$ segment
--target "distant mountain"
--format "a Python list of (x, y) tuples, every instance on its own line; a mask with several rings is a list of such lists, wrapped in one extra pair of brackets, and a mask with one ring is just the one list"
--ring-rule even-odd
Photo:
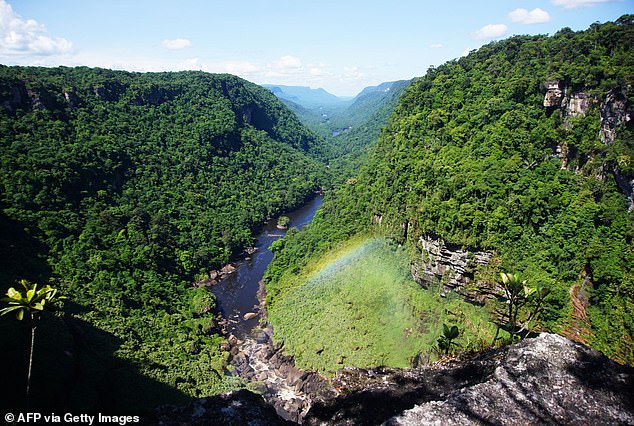
[(385, 82), (380, 84), (376, 86), (372, 86), (364, 88), (355, 98), (355, 101), (368, 95), (379, 93), (388, 93), (395, 88), (393, 86), (398, 86), (409, 82), (409, 80), (399, 80), (401, 81)]
[(334, 95), (321, 88), (317, 89), (313, 89), (309, 87), (303, 86), (266, 85), (262, 86), (270, 90), (280, 99), (284, 101), (290, 101), (306, 108), (325, 107), (330, 107), (334, 105), (340, 105), (349, 102), (349, 99), (345, 98), (341, 98)]
[(372, 146), (397, 104), (401, 93), (411, 84), (411, 80), (400, 80), (367, 87), (354, 97), (349, 99), (334, 96), (322, 89), (311, 89), (307, 87), (264, 85), (270, 90), (292, 111), (293, 111), (304, 125), (324, 140), (323, 148), (328, 152), (320, 157), (331, 160), (329, 165), (336, 180), (344, 181), (352, 171), (356, 170), (365, 157), (368, 147)]
[[(412, 82), (409, 80), (398, 81), (381, 83), (380, 85), (368, 87), (364, 89), (355, 97), (346, 109), (333, 115), (330, 126), (334, 131), (344, 129), (355, 128), (364, 124), (380, 110), (394, 99), (398, 100), (398, 95)], [(384, 116), (381, 122), (384, 124), (393, 110), (391, 110)]]

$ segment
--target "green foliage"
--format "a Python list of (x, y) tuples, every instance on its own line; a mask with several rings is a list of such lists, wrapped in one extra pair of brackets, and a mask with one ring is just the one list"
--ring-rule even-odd
[(29, 360), (27, 373), (26, 392), (26, 408), (29, 409), (30, 397), (31, 378), (35, 338), (35, 333), (40, 314), (45, 310), (54, 310), (58, 308), (58, 304), (67, 297), (58, 295), (58, 290), (46, 285), (38, 290), (36, 283), (31, 283), (21, 278), (20, 283), (23, 288), (22, 292), (12, 287), (7, 290), (7, 297), (0, 300), (7, 303), (7, 307), (0, 309), (0, 316), (13, 312), (18, 320), (20, 321), (24, 318), (24, 314), (28, 314), (31, 324), (31, 336)]
[(31, 283), (26, 280), (22, 279), (20, 283), (24, 290), (20, 291), (12, 287), (6, 293), (7, 297), (0, 299), (0, 301), (7, 303), (7, 307), (0, 309), (0, 316), (13, 312), (18, 320), (23, 320), (25, 312), (32, 319), (46, 309), (51, 310), (58, 308), (58, 303), (67, 298), (58, 294), (58, 290), (47, 285), (38, 290), (36, 283)]
[(277, 221), (277, 225), (280, 227), (284, 228), (288, 227), (288, 226), (290, 222), (290, 218), (287, 216), (280, 216)]
[(448, 355), (449, 351), (453, 345), (457, 345), (453, 340), (457, 338), (460, 335), (458, 327), (454, 325), (450, 328), (445, 324), (443, 324), (443, 333), (437, 340), (438, 349), (441, 351), (444, 351), (445, 355)]
[[(0, 288), (7, 289), (16, 278), (25, 276), (45, 280), (74, 298), (69, 312), (121, 342), (113, 356), (135, 366), (148, 377), (193, 397), (223, 391), (231, 384), (225, 379), (226, 355), (218, 350), (222, 340), (217, 334), (213, 294), (190, 286), (195, 277), (222, 266), (245, 247), (253, 244), (254, 232), (264, 221), (302, 204), (328, 179), (325, 167), (315, 159), (321, 149), (320, 142), (268, 90), (233, 76), (191, 72), (145, 74), (83, 68), (33, 68), (0, 66), (0, 203), (1, 249)], [(9, 356), (3, 348), (0, 357)]]
[[(633, 362), (632, 314), (627, 311), (634, 301), (633, 228), (634, 215), (618, 185), (632, 180), (634, 145), (631, 120), (615, 128), (616, 138), (613, 144), (603, 144), (600, 138), (602, 104), (611, 95), (632, 106), (631, 86), (634, 81), (634, 29), (631, 18), (625, 17), (614, 23), (594, 24), (585, 32), (563, 30), (552, 36), (518, 36), (486, 45), (469, 55), (429, 70), (408, 87), (363, 167), (325, 199), (322, 209), (309, 228), (284, 242), (267, 272), (267, 286), (272, 289), (269, 302), (276, 305), (279, 279), (289, 270), (298, 269), (356, 233), (375, 228), (416, 252), (419, 237), (432, 236), (458, 246), (496, 252), (501, 270), (521, 270), (529, 282), (542, 284), (551, 291), (528, 326), (557, 332), (564, 327), (572, 309), (568, 291), (586, 268), (592, 276), (588, 314), (594, 334), (588, 337), (594, 347), (622, 362)], [(592, 99), (585, 113), (574, 117), (544, 108), (545, 82), (559, 78), (569, 93), (584, 92)]]
[[(513, 274), (509, 273), (501, 272), (500, 275), (502, 281), (501, 286), (504, 292), (501, 296), (506, 306), (507, 331), (509, 332), (511, 342), (515, 341), (515, 337), (521, 337), (521, 332), (527, 329), (532, 321), (538, 319), (543, 309), (546, 296), (550, 293), (549, 289), (542, 285), (529, 287), (526, 280), (521, 280), (519, 271)], [(527, 311), (523, 320), (519, 317), (523, 309)], [(521, 321), (523, 326), (518, 330)]]
[(480, 348), (484, 342), (490, 342), (495, 330), (485, 310), (471, 305), (456, 297), (442, 298), (435, 289), (425, 290), (413, 281), (410, 274), (407, 254), (384, 238), (378, 237), (355, 236), (336, 248), (311, 261), (299, 272), (287, 270), (277, 281), (267, 283), (267, 292), (275, 295), (267, 304), (269, 319), (275, 330), (274, 338), (283, 343), (286, 351), (294, 356), (297, 364), (303, 368), (318, 370), (330, 376), (343, 366), (371, 367), (376, 366), (407, 367), (416, 359), (430, 359), (435, 356), (433, 348), (443, 322), (459, 322), (464, 325), (463, 338), (468, 349)]

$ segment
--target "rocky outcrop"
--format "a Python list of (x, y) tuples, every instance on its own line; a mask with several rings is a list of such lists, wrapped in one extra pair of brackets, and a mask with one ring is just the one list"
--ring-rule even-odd
[(567, 93), (564, 99), (566, 99), (564, 111), (569, 116), (581, 116), (585, 115), (592, 103), (592, 99), (587, 93), (581, 92), (573, 92), (568, 95)]
[[(617, 136), (617, 130), (623, 126), (632, 126), (632, 113), (631, 106), (628, 101), (627, 96), (618, 90), (611, 90), (606, 96), (601, 106), (600, 111), (601, 123), (600, 136), (602, 143), (609, 145), (613, 144)], [(634, 176), (627, 176), (622, 173), (617, 164), (612, 171), (616, 181), (621, 191), (628, 199), (630, 203), (629, 210), (634, 210)]]
[[(543, 104), (548, 114), (558, 109), (564, 118), (564, 128), (570, 129), (574, 123), (568, 117), (585, 116), (593, 105), (598, 105), (601, 126), (598, 135), (602, 143), (606, 145), (613, 145), (616, 139), (618, 130), (624, 126), (632, 127), (632, 112), (627, 93), (629, 88), (616, 88), (609, 91), (601, 102), (584, 91), (577, 90), (560, 80), (550, 80), (543, 83), (547, 90), (545, 95)], [(613, 174), (621, 191), (628, 199), (630, 203), (630, 211), (634, 209), (634, 176), (625, 176), (617, 165), (604, 164), (599, 166), (596, 175), (600, 179), (604, 179), (609, 172)], [(569, 156), (579, 155), (571, 153), (565, 140), (554, 147), (554, 156), (562, 160), (562, 169), (567, 169), (570, 160)], [(586, 153), (586, 159), (593, 158), (596, 153)], [(577, 170), (581, 169), (578, 164)]]
[(14, 83), (5, 87), (1, 88), (0, 93), (0, 103), (5, 110), (10, 113), (15, 113), (17, 109), (26, 107), (28, 96), (27, 90), (24, 82), (14, 82)]
[(606, 96), (600, 107), (601, 127), (600, 134), (601, 140), (604, 144), (609, 145), (613, 144), (616, 137), (616, 129), (622, 125), (631, 124), (632, 111), (626, 96), (620, 90), (611, 90)]
[(341, 390), (339, 396), (331, 401), (315, 404), (306, 417), (305, 424), (351, 425), (362, 424), (407, 425), (453, 425), (486, 424), (492, 425), (583, 424), (634, 424), (634, 369), (618, 365), (597, 352), (557, 335), (543, 333), (536, 338), (527, 339), (516, 345), (488, 351), (466, 359), (456, 360), (446, 365), (433, 365), (417, 370), (372, 370), (346, 369), (339, 373), (333, 384)]
[[(459, 357), (420, 368), (405, 370), (382, 368), (371, 369), (343, 368), (332, 381), (330, 390), (325, 392), (322, 383), (313, 388), (305, 386), (305, 393), (313, 398), (313, 405), (303, 419), (296, 417), (308, 425), (513, 425), (539, 425), (546, 424), (569, 425), (589, 424), (634, 425), (634, 369), (614, 362), (597, 352), (557, 335), (544, 333), (514, 345)], [(233, 393), (199, 399), (186, 407), (159, 407), (148, 424), (175, 425), (179, 424), (276, 425), (291, 424), (275, 414), (274, 410), (261, 396), (243, 390)], [(269, 358), (279, 356), (279, 351), (273, 350)]]
[(300, 423), (311, 406), (313, 401), (317, 399), (321, 400), (331, 398), (334, 394), (326, 380), (316, 372), (310, 371), (304, 371), (296, 367), (293, 357), (285, 354), (282, 346), (274, 345), (271, 339), (273, 331), (269, 325), (256, 334), (255, 338), (248, 338), (238, 347), (239, 351), (233, 358), (232, 363), (235, 368), (235, 374), (257, 384), (258, 390), (264, 397), (266, 401), (273, 405), (278, 414), (285, 419)]
[(204, 286), (209, 287), (213, 286), (217, 284), (228, 276), (236, 271), (236, 267), (231, 264), (225, 264), (221, 269), (217, 270), (213, 270), (209, 271), (206, 277), (193, 283), (193, 287), (202, 287)]
[(426, 288), (430, 285), (437, 282), (441, 284), (441, 294), (445, 295), (452, 291), (457, 292), (470, 301), (482, 304), (496, 292), (494, 283), (474, 281), (477, 267), (487, 265), (491, 260), (492, 254), (481, 251), (471, 251), (445, 243), (443, 240), (427, 236), (419, 237), (418, 245), (422, 253), (420, 258), (412, 263), (411, 267), (413, 279)]
[(545, 108), (552, 110), (560, 107), (563, 96), (563, 92), (559, 80), (552, 80), (544, 82), (544, 86), (547, 90), (544, 99), (543, 104)]

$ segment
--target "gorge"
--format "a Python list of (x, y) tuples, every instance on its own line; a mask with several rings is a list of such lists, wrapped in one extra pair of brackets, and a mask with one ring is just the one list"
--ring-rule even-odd
[[(149, 424), (206, 424), (210, 418), (231, 422), (333, 424), (409, 424), (443, 422), (486, 424), (594, 423), (633, 424), (632, 392), (634, 283), (633, 138), (632, 104), (634, 24), (632, 15), (576, 32), (565, 28), (552, 35), (518, 36), (495, 42), (430, 70), (417, 79), (377, 85), (326, 118), (312, 110), (281, 102), (272, 91), (232, 75), (197, 72), (139, 73), (80, 67), (0, 67), (0, 293), (5, 293), (21, 279), (53, 285), (69, 298), (61, 312), (42, 314), (34, 360), (33, 409), (142, 415)], [(6, 383), (23, 383), (29, 354), (28, 325), (4, 315), (0, 320), (0, 360), (17, 368), (6, 371)], [(23, 393), (4, 386), (0, 408), (7, 411), (28, 405)], [(499, 273), (515, 274), (521, 306), (512, 321), (511, 298)], [(290, 230), (277, 229), (276, 220), (287, 214)], [(459, 331), (451, 339), (442, 334), (454, 327)]]

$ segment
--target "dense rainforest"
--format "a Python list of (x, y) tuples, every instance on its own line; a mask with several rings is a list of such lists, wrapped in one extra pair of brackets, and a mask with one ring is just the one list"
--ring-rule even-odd
[[(329, 119), (325, 133), (307, 129), (324, 123), (303, 119), (307, 126), (268, 90), (233, 76), (191, 72), (143, 74), (84, 68), (0, 67), (0, 293), (24, 279), (53, 285), (68, 297), (62, 313), (44, 316), (38, 327), (31, 395), (33, 409), (140, 414), (162, 403), (179, 403), (246, 385), (227, 373), (227, 359), (215, 314), (215, 298), (209, 287), (196, 285), (253, 243), (254, 231), (265, 221), (304, 203), (319, 187), (334, 185), (312, 223), (300, 232), (294, 229), (270, 247), (276, 254), (266, 274), (267, 307), (277, 340), (303, 366), (331, 374), (343, 365), (415, 365), (426, 360), (444, 322), (458, 324), (462, 349), (478, 349), (490, 345), (495, 329), (495, 299), (480, 306), (444, 290), (446, 275), (422, 287), (412, 279), (414, 267), (428, 261), (427, 241), (467, 252), (471, 259), (487, 252), (488, 264), (470, 270), (469, 286), (486, 288), (504, 272), (521, 272), (528, 282), (549, 288), (540, 320), (532, 329), (554, 331), (587, 343), (621, 363), (634, 363), (634, 248), (632, 88), (634, 81), (634, 15), (577, 32), (565, 28), (551, 36), (518, 36), (490, 44), (436, 68), (412, 82), (399, 82), (380, 97), (368, 93)], [(30, 326), (7, 316), (0, 318), (0, 358), (6, 366), (1, 404), (5, 411), (24, 403), (23, 390)]]
[(265, 85), (293, 111), (304, 125), (322, 140), (322, 158), (327, 164), (336, 185), (340, 184), (357, 171), (365, 160), (369, 149), (376, 141), (382, 127), (384, 127), (395, 108), (402, 93), (412, 81), (403, 80), (392, 82), (386, 82), (376, 86), (367, 87), (352, 99), (339, 98), (324, 91), (301, 87)]
[[(178, 402), (194, 396), (209, 395), (234, 386), (225, 376), (227, 352), (220, 352), (213, 293), (206, 287), (193, 287), (191, 283), (208, 278), (208, 271), (219, 268), (253, 243), (254, 231), (265, 221), (302, 204), (328, 181), (325, 166), (318, 160), (328, 155), (321, 144), (270, 91), (233, 76), (191, 72), (143, 74), (84, 68), (34, 68), (1, 66), (0, 71), (0, 290), (3, 294), (20, 279), (51, 284), (68, 297), (63, 316), (41, 322), (34, 365), (33, 408), (92, 410), (108, 408), (116, 412), (147, 409), (161, 402)], [(26, 326), (7, 316), (0, 318), (2, 341), (0, 355), (4, 365), (18, 366), (7, 370), (3, 382), (16, 385), (1, 403), (7, 410), (21, 402), (28, 350)]]
[[(300, 333), (289, 311), (324, 310), (329, 305), (309, 306), (301, 296), (312, 288), (334, 287), (331, 293), (319, 296), (329, 303), (341, 302), (340, 315), (350, 315), (348, 340), (371, 335), (361, 327), (363, 317), (383, 308), (388, 300), (412, 305), (411, 312), (429, 316), (432, 311), (409, 300), (397, 300), (384, 285), (385, 298), (370, 305), (366, 299), (378, 299), (375, 292), (357, 292), (346, 277), (323, 278), (329, 270), (320, 259), (329, 258), (374, 267), (360, 255), (351, 261), (349, 255), (365, 245), (353, 243), (364, 235), (387, 237), (405, 252), (413, 266), (428, 261), (423, 242), (430, 241), (470, 253), (483, 252), (490, 254), (488, 265), (471, 269), (470, 286), (491, 288), (501, 272), (521, 272), (526, 282), (550, 289), (540, 320), (532, 329), (559, 332), (591, 345), (621, 363), (634, 363), (634, 207), (632, 195), (634, 176), (634, 145), (632, 107), (634, 76), (634, 15), (627, 15), (614, 22), (595, 24), (580, 33), (564, 28), (553, 35), (517, 36), (488, 44), (468, 55), (431, 69), (408, 87), (361, 170), (328, 196), (312, 224), (298, 233), (292, 233), (274, 245), (275, 257), (266, 274), (267, 306), (278, 340), (305, 365), (331, 372), (334, 365), (349, 365), (342, 353), (349, 358), (369, 347), (356, 343), (350, 348), (323, 345), (338, 330), (330, 329)], [(474, 319), (466, 311), (451, 318), (463, 329)], [(433, 290), (445, 284), (446, 275), (427, 285)], [(408, 336), (417, 334), (409, 324), (402, 332)], [(445, 307), (435, 318), (441, 320), (451, 308)], [(310, 354), (301, 347), (316, 341)], [(332, 284), (345, 283), (345, 291)], [(330, 361), (319, 359), (321, 355), (332, 357)]]

